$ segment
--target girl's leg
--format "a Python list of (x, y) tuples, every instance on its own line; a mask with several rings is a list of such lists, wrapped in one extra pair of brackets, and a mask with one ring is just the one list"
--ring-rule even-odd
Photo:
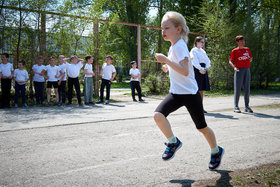
[(211, 149), (211, 150), (216, 148), (217, 146), (215, 135), (212, 129), (208, 127), (206, 127), (202, 129), (198, 129), (198, 131), (202, 133), (207, 141)]
[(203, 91), (201, 91), (203, 90), (199, 91), (202, 101), (203, 101)]
[(47, 88), (48, 93), (47, 95), (47, 99), (48, 105), (50, 103), (51, 89), (52, 88)]
[(59, 103), (59, 97), (58, 92), (58, 88), (54, 88), (56, 97), (56, 102)]
[(182, 106), (181, 102), (178, 100), (176, 100), (175, 96), (172, 94), (168, 94), (165, 98), (159, 105), (156, 109), (154, 115), (154, 119), (160, 129), (166, 137), (167, 138), (169, 138), (173, 136), (173, 132), (172, 132), (170, 123), (169, 122), (166, 117), (171, 113), (175, 111)]
[(156, 123), (160, 129), (167, 139), (173, 136), (173, 134), (170, 123), (169, 122), (165, 116), (161, 113), (159, 112), (155, 112), (154, 115), (154, 119)]

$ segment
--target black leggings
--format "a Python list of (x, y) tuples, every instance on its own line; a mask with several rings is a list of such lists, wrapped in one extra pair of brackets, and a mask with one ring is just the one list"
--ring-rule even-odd
[(166, 117), (171, 113), (183, 106), (185, 106), (189, 112), (193, 121), (195, 124), (197, 129), (202, 129), (206, 127), (207, 127), (203, 110), (202, 100), (198, 91), (195, 95), (189, 94), (184, 95), (172, 94), (168, 94), (165, 98), (159, 105), (156, 109), (155, 112), (157, 112), (161, 113)]

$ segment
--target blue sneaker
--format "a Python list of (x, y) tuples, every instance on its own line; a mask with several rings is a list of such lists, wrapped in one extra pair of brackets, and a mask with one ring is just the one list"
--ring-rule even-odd
[(182, 145), (182, 143), (176, 136), (177, 142), (178, 143), (165, 143), (165, 144), (167, 147), (162, 156), (162, 159), (165, 161), (172, 159), (175, 155), (176, 151), (180, 149)]
[(209, 169), (213, 170), (218, 168), (220, 165), (222, 158), (222, 157), (224, 153), (224, 148), (223, 148), (219, 146), (218, 145), (219, 151), (219, 152), (215, 154), (211, 154), (211, 159), (209, 165)]

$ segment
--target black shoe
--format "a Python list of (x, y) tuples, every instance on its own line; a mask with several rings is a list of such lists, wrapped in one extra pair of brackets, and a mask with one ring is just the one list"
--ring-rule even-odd
[(139, 102), (135, 99), (133, 99), (134, 102)]
[(139, 99), (140, 102), (144, 102), (144, 100), (143, 99)]
[(180, 149), (182, 145), (182, 143), (176, 136), (177, 142), (178, 143), (165, 143), (165, 144), (167, 147), (162, 156), (162, 159), (165, 161), (172, 159), (175, 155), (176, 151)]
[(248, 106), (249, 107), (245, 107), (245, 112), (252, 113), (253, 113), (253, 110)]
[(234, 110), (235, 113), (241, 113), (240, 109), (238, 108), (240, 107), (235, 107)]
[(95, 105), (95, 103), (93, 102), (89, 102), (89, 105)]
[(90, 104), (86, 102), (85, 105), (89, 105)]
[(103, 104), (105, 102), (101, 101), (97, 101), (99, 102), (96, 102), (96, 104)]
[(219, 152), (215, 154), (211, 154), (211, 159), (209, 165), (209, 169), (213, 170), (218, 168), (220, 165), (222, 158), (222, 157), (224, 153), (224, 148), (223, 148), (219, 146), (218, 145), (219, 151)]

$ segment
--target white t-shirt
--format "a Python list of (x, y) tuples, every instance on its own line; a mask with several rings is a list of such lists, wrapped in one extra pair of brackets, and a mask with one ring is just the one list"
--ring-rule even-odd
[[(84, 68), (86, 71), (87, 69), (87, 73), (93, 73), (92, 64), (89, 64), (87, 63)], [(85, 77), (94, 77), (91, 75), (86, 75), (85, 73)]]
[[(41, 73), (43, 69), (44, 71), (46, 68), (46, 66), (42, 65), (38, 66), (40, 65), (36, 64), (34, 66), (33, 64), (32, 70), (35, 70), (33, 71)], [(43, 82), (45, 81), (44, 76), (37, 74), (36, 72), (33, 77), (33, 81), (38, 82)]]
[(116, 72), (116, 70), (114, 66), (112, 64), (108, 65), (106, 64), (108, 63), (104, 63), (102, 67), (103, 71), (103, 73), (102, 78), (108, 80), (110, 80), (112, 78), (112, 74)]
[(170, 47), (168, 55), (168, 58), (172, 61), (176, 63), (178, 63), (186, 57), (188, 57), (189, 61), (189, 75), (187, 76), (180, 74), (173, 69), (169, 66), (168, 65), (170, 80), (170, 93), (177, 94), (196, 94), (198, 90), (198, 88), (197, 83), (195, 79), (194, 72), (192, 64), (190, 60), (190, 55), (186, 44), (183, 39), (179, 39), (174, 45)]
[[(15, 68), (14, 74), (15, 80), (18, 81), (24, 81), (26, 82), (28, 78), (29, 78), (28, 73), (27, 71), (23, 69), (24, 70), (16, 69)], [(22, 85), (26, 83), (18, 83), (18, 84)]]
[(12, 75), (12, 71), (14, 70), (13, 67), (14, 66), (10, 63), (2, 64), (4, 63), (0, 64), (1, 70), (2, 72), (2, 76), (4, 76), (8, 77)]
[(56, 81), (58, 81), (58, 79), (54, 77), (60, 72), (58, 71), (62, 70), (57, 66), (56, 65), (54, 66), (47, 65), (46, 68), (47, 74), (49, 78), (48, 77), (48, 81), (53, 81), (51, 82)]
[[(63, 77), (62, 81), (66, 81), (67, 79), (67, 73), (66, 68), (64, 64), (60, 64), (59, 67), (61, 69), (62, 73), (65, 73), (64, 78)], [(58, 72), (57, 76), (61, 75), (60, 74), (60, 72)], [(57, 79), (59, 80), (62, 78), (60, 77)], [(63, 76), (62, 74), (61, 76)]]
[[(131, 68), (129, 72), (129, 75), (136, 76), (140, 75), (140, 71), (136, 68), (136, 69)], [(134, 79), (131, 77), (131, 81), (139, 81), (139, 79), (138, 78)]]
[(79, 76), (80, 72), (80, 70), (83, 66), (82, 62), (78, 62), (77, 64), (70, 64), (66, 62), (66, 64), (62, 64), (66, 67), (67, 73), (67, 75), (71, 78), (75, 78)]
[(207, 55), (205, 51), (201, 48), (194, 47), (191, 51), (190, 54), (193, 66), (197, 69), (199, 70), (203, 68), (201, 67), (200, 63), (204, 63), (206, 65), (205, 68), (209, 68), (211, 66), (210, 63), (211, 63), (210, 60)]

